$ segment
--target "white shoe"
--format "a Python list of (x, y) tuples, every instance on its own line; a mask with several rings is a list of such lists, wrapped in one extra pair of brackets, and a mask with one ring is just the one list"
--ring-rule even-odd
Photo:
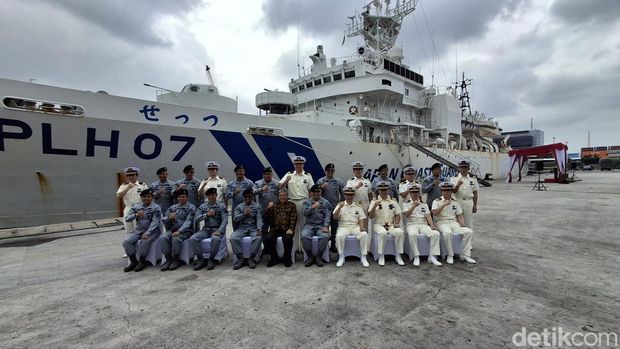
[(402, 266), (405, 265), (405, 264), (400, 254), (397, 254), (395, 257), (395, 262), (396, 260), (397, 264)]
[(447, 263), (451, 265), (455, 262), (454, 261), (453, 256), (448, 256), (447, 259)]
[(123, 258), (128, 258), (127, 254), (125, 253), (123, 256)]
[(442, 266), (442, 263), (438, 261), (435, 257), (431, 255), (428, 259), (429, 263), (431, 263), (436, 266)]
[(369, 264), (367, 260), (366, 255), (362, 255), (361, 260), (361, 262), (363, 266), (364, 267), (368, 268), (369, 266)]
[(339, 258), (336, 264), (337, 267), (342, 267), (345, 261), (345, 259), (344, 255), (341, 254), (339, 257)]
[(420, 265), (420, 260), (419, 256), (415, 256), (414, 258), (413, 265), (417, 267)]
[(474, 264), (477, 263), (475, 260), (468, 256), (461, 256), (461, 260), (466, 262), (470, 264)]
[(378, 263), (380, 266), (384, 266), (385, 264), (385, 260), (384, 255), (381, 255), (379, 258)]

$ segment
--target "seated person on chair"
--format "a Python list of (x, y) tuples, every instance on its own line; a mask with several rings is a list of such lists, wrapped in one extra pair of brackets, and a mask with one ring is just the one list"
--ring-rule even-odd
[[(149, 252), (151, 243), (160, 237), (161, 211), (159, 206), (153, 202), (153, 197), (150, 189), (141, 190), (140, 196), (142, 203), (132, 206), (128, 213), (124, 218), (128, 223), (136, 220), (136, 227), (134, 231), (130, 233), (124, 241), (123, 246), (130, 262), (124, 269), (125, 273), (134, 270), (137, 272), (142, 271), (146, 266), (146, 258)], [(137, 252), (138, 241), (141, 240), (140, 250)]]
[(379, 196), (371, 202), (368, 214), (373, 223), (372, 228), (377, 235), (378, 245), (377, 251), (379, 255), (378, 265), (382, 266), (385, 265), (384, 250), (388, 234), (395, 237), (396, 253), (395, 260), (400, 265), (404, 265), (401, 255), (404, 251), (404, 231), (400, 228), (401, 210), (400, 205), (392, 198), (388, 194), (389, 184), (385, 182), (378, 183)]
[(454, 253), (452, 245), (452, 238), (453, 234), (457, 234), (462, 235), (462, 251), (460, 255), (461, 259), (469, 263), (476, 263), (476, 261), (470, 257), (471, 249), (471, 242), (473, 231), (465, 226), (463, 218), (463, 211), (459, 203), (452, 199), (453, 184), (449, 182), (444, 182), (440, 185), (442, 192), (442, 196), (434, 201), (432, 205), (432, 210), (438, 229), (441, 233), (444, 241), (447, 252), (447, 264), (453, 264), (453, 259)]
[(421, 186), (417, 184), (410, 184), (409, 190), (410, 196), (403, 204), (402, 210), (404, 215), (407, 219), (406, 230), (410, 245), (414, 255), (413, 266), (420, 266), (420, 253), (418, 248), (417, 239), (418, 235), (422, 234), (429, 238), (430, 245), (428, 261), (434, 265), (439, 266), (443, 265), (434, 257), (440, 254), (440, 247), (439, 243), (440, 235), (433, 221), (427, 204), (421, 201)]
[[(302, 213), (306, 217), (306, 221), (302, 231), (302, 242), (303, 248), (307, 256), (305, 266), (308, 267), (315, 263), (318, 267), (322, 267), (324, 264), (322, 256), (328, 245), (330, 236), (329, 232), (331, 213), (331, 203), (322, 197), (322, 186), (314, 184), (310, 190), (310, 198), (305, 200), (303, 204)], [(319, 246), (316, 256), (312, 252), (312, 242), (313, 236), (318, 236), (319, 240)]]
[[(269, 267), (276, 265), (282, 261), (287, 268), (292, 265), (291, 253), (292, 254), (294, 232), (297, 221), (297, 209), (294, 203), (288, 200), (288, 194), (286, 189), (281, 189), (278, 194), (278, 200), (276, 203), (268, 202), (264, 217), (264, 222), (269, 222), (269, 230), (263, 238), (264, 249), (266, 254), (270, 254), (271, 258), (267, 265)], [(276, 250), (277, 237), (282, 237), (282, 241), (284, 249), (282, 260), (280, 260)]]
[(344, 264), (345, 260), (344, 250), (346, 237), (353, 235), (360, 241), (361, 255), (361, 262), (364, 267), (370, 267), (366, 257), (369, 244), (369, 236), (366, 230), (365, 223), (365, 215), (361, 206), (357, 205), (353, 200), (355, 190), (351, 187), (346, 187), (344, 190), (345, 201), (338, 203), (333, 212), (333, 219), (338, 220), (338, 226), (336, 234), (336, 247), (339, 254), (339, 258), (336, 266), (340, 267)]
[[(233, 219), (237, 226), (231, 237), (231, 245), (233, 252), (237, 259), (233, 266), (234, 271), (246, 265), (253, 269), (257, 266), (255, 259), (260, 250), (262, 241), (263, 215), (260, 205), (254, 202), (253, 188), (248, 188), (243, 191), (244, 202), (240, 203), (234, 210)], [(242, 241), (244, 237), (251, 237), (252, 241), (250, 259), (244, 259), (242, 245)]]
[[(206, 266), (208, 270), (212, 270), (215, 265), (215, 258), (220, 248), (221, 239), (226, 233), (226, 229), (228, 221), (228, 212), (224, 203), (217, 200), (218, 196), (218, 189), (213, 187), (206, 190), (207, 201), (198, 207), (194, 220), (194, 226), (197, 226), (201, 221), (205, 222), (201, 230), (192, 235), (190, 239), (190, 244), (192, 253), (196, 258), (193, 265), (193, 270), (200, 270)], [(202, 246), (201, 241), (211, 237), (210, 252), (209, 258), (205, 260), (203, 256)]]
[(174, 270), (180, 266), (180, 256), (184, 241), (192, 235), (194, 228), (193, 222), (196, 211), (195, 206), (188, 202), (188, 193), (187, 189), (181, 189), (177, 191), (177, 197), (178, 203), (169, 207), (163, 220), (166, 232), (160, 237), (162, 254), (166, 257), (166, 262), (161, 266), (161, 271)]

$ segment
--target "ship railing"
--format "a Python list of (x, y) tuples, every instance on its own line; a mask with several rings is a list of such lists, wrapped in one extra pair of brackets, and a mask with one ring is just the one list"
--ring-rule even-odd
[(453, 150), (446, 147), (447, 148), (441, 148), (441, 151), (434, 151), (439, 155), (445, 158), (455, 158), (458, 160), (457, 163), (463, 160), (466, 160), (470, 162), (470, 170), (469, 172), (480, 177), (481, 173), (480, 172), (480, 164), (472, 160), (468, 157)]
[(85, 113), (84, 107), (70, 104), (50, 101), (36, 100), (25, 98), (8, 96), (3, 98), (3, 104), (5, 108), (15, 110), (52, 114), (56, 114), (77, 117), (82, 117)]
[(284, 136), (284, 132), (283, 129), (278, 128), (274, 128), (249, 125), (247, 131), (250, 134), (262, 135), (273, 136)]

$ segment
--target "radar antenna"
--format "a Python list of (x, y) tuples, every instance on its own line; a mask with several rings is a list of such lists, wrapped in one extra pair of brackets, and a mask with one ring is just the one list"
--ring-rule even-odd
[(351, 17), (347, 17), (352, 21), (346, 25), (345, 36), (348, 37), (363, 36), (367, 47), (374, 50), (378, 53), (386, 54), (394, 45), (399, 34), (402, 22), (405, 17), (414, 11), (419, 0), (397, 0), (394, 7), (390, 7), (391, 0), (374, 0), (364, 6), (364, 12), (358, 13)]

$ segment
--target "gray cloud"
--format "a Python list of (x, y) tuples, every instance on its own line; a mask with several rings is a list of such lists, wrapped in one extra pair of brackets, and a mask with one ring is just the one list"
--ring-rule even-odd
[(589, 1), (577, 0), (556, 0), (551, 7), (551, 13), (569, 24), (580, 24), (590, 22), (601, 23), (616, 22), (620, 17), (620, 1), (616, 0), (593, 0)]
[[(90, 18), (68, 16), (64, 7), (41, 1), (36, 7), (32, 3), (16, 1), (2, 1), (0, 5), (0, 32), (11, 33), (3, 38), (3, 49), (0, 58), (0, 77), (26, 81), (33, 78), (39, 83), (93, 91), (104, 90), (116, 95), (149, 99), (154, 99), (155, 91), (141, 86), (142, 81), (177, 89), (191, 81), (201, 80), (203, 63), (209, 60), (205, 48), (193, 35), (174, 25), (162, 29), (163, 34), (159, 39), (170, 44), (162, 46), (156, 43), (146, 47), (143, 41), (136, 43), (138, 36), (134, 33), (113, 33), (99, 25), (93, 25)], [(23, 18), (38, 18), (25, 25)], [(109, 24), (113, 22), (114, 15), (110, 14)]]
[[(154, 27), (154, 22), (158, 17), (163, 15), (176, 16), (182, 15), (190, 11), (201, 2), (197, 0), (137, 0), (127, 1), (117, 0), (95, 1), (69, 0), (30, 0), (32, 1), (43, 2), (56, 7), (61, 8), (73, 15), (92, 23), (107, 31), (113, 35), (139, 45), (166, 46), (172, 44), (159, 34)], [(62, 21), (63, 16), (57, 18)]]

